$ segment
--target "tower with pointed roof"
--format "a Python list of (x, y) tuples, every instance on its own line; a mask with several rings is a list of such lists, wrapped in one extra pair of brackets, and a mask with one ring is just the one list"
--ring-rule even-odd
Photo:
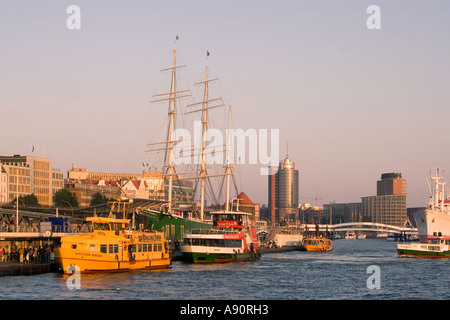
[(271, 173), (268, 177), (268, 192), (269, 200), (268, 202), (271, 220), (271, 224), (275, 225), (283, 220), (286, 215), (298, 213), (299, 195), (299, 171), (295, 167), (295, 163), (291, 160), (287, 154), (285, 159), (280, 162), (277, 169), (270, 167)]

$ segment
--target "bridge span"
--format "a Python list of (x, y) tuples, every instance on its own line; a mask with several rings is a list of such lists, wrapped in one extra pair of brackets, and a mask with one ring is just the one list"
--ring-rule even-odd
[[(319, 231), (321, 232), (360, 231), (386, 232), (402, 234), (417, 234), (418, 232), (417, 228), (405, 227), (400, 227), (398, 226), (379, 223), (367, 222), (348, 222), (350, 223), (330, 224), (319, 224)], [(311, 232), (316, 231), (316, 224), (303, 224), (300, 228), (304, 231), (309, 231)]]

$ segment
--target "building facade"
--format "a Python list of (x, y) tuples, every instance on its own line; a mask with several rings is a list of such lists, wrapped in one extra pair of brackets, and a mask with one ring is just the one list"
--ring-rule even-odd
[(332, 203), (328, 204), (323, 204), (323, 215), (325, 219), (326, 223), (332, 223), (330, 224), (353, 222), (360, 222), (364, 220), (362, 215), (361, 208), (361, 203)]
[(6, 196), (6, 202), (11, 202), (14, 198), (31, 194), (36, 195), (40, 205), (49, 206), (53, 206), (53, 194), (58, 190), (63, 188), (64, 182), (62, 172), (51, 168), (51, 159), (41, 157), (17, 155), (13, 156), (0, 156), (0, 163), (2, 176), (6, 176), (7, 189), (5, 194), (1, 199)]
[[(79, 168), (73, 167), (68, 173), (68, 178), (66, 182), (66, 187), (77, 194), (80, 206), (88, 206), (92, 195), (103, 189), (114, 198), (125, 196), (132, 198), (136, 198), (154, 200), (164, 201), (168, 200), (168, 179), (163, 176), (163, 172), (159, 171), (144, 171), (140, 174), (132, 173), (87, 172), (85, 168)], [(192, 203), (194, 200), (193, 186), (191, 182), (173, 179), (172, 184), (172, 197), (173, 201), (183, 203)], [(102, 186), (103, 182), (107, 184), (106, 189)], [(122, 188), (123, 192), (120, 190), (119, 183)], [(97, 191), (92, 193), (95, 188)]]
[(377, 195), (375, 196), (362, 197), (361, 212), (363, 217), (372, 222), (399, 226), (403, 226), (407, 220), (407, 203), (406, 180), (402, 178), (401, 173), (387, 173), (381, 175), (381, 180), (377, 181)]
[(268, 177), (268, 200), (271, 219), (271, 224), (274, 225), (281, 222), (285, 216), (292, 214), (298, 214), (299, 194), (299, 171), (295, 169), (295, 163), (290, 160), (288, 156), (280, 162), (278, 169), (274, 172), (274, 168), (270, 167), (270, 173)]
[(256, 223), (255, 222), (260, 220), (260, 207), (259, 203), (255, 203), (243, 192), (241, 192), (232, 202), (233, 209), (236, 210), (249, 213), (251, 214), (251, 219), (252, 223)]

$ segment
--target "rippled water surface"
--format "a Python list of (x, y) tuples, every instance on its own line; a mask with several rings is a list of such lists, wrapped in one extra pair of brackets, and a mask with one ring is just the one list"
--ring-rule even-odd
[[(211, 300), (225, 299), (230, 300), (252, 299), (261, 300), (300, 300), (309, 299), (320, 300), (337, 299), (360, 300), (427, 299), (450, 299), (450, 259), (436, 259), (402, 258), (397, 255), (396, 243), (383, 240), (337, 240), (333, 242), (333, 251), (321, 253), (305, 252), (293, 252), (264, 254), (260, 261), (254, 262), (205, 265), (196, 265), (178, 261), (174, 261), (169, 269), (158, 271), (138, 271), (129, 273), (81, 275), (81, 289), (69, 289), (67, 285), (68, 276), (57, 273), (27, 276), (0, 277), (0, 299), (106, 299), (137, 300), (141, 299), (188, 300), (206, 299)], [(372, 272), (368, 273), (368, 267), (373, 265), (378, 266), (380, 271), (380, 289), (368, 289), (367, 279), (372, 276)]]

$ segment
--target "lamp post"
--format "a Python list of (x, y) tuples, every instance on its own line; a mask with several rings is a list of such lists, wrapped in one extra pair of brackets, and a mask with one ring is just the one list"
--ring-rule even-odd
[(68, 201), (62, 200), (60, 201), (68, 204), (69, 204), (69, 205), (71, 208), (72, 214), (72, 218), (74, 216), (73, 207)]
[(17, 172), (16, 170), (16, 232), (19, 232), (19, 228), (18, 224), (19, 220), (19, 168), (16, 168)]

